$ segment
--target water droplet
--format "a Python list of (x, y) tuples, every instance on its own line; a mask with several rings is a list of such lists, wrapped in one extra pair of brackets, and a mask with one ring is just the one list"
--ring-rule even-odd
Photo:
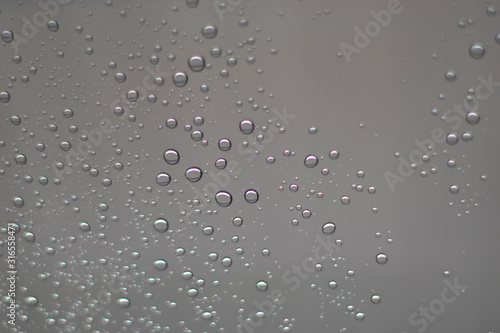
[(91, 230), (91, 227), (89, 223), (85, 222), (80, 222), (79, 225), (80, 230), (84, 232), (87, 232)]
[(202, 319), (208, 320), (212, 319), (213, 316), (211, 312), (205, 311), (207, 312), (203, 312), (201, 316)]
[(186, 5), (190, 8), (196, 8), (198, 6), (199, 2), (199, 0), (186, 0)]
[(474, 125), (478, 123), (480, 119), (480, 117), (478, 113), (474, 111), (472, 111), (467, 113), (466, 118), (467, 123), (471, 125)]
[(153, 224), (154, 229), (159, 232), (162, 233), (166, 232), (169, 228), (169, 224), (167, 220), (163, 218), (159, 218), (155, 220)]
[(139, 96), (139, 94), (137, 90), (131, 90), (127, 93), (126, 97), (128, 101), (133, 102), (137, 101)]
[(258, 201), (259, 197), (259, 195), (257, 191), (252, 189), (248, 190), (247, 190), (244, 195), (245, 199), (248, 203), (254, 203)]
[(373, 296), (372, 294), (371, 301), (372, 303), (376, 304), (380, 303), (381, 299), (381, 297), (379, 295), (375, 294)]
[(121, 307), (124, 308), (126, 308), (130, 306), (130, 300), (126, 298), (122, 297), (124, 298), (120, 298), (116, 300), (116, 304)]
[(188, 65), (191, 70), (195, 72), (199, 72), (203, 70), (205, 67), (205, 61), (203, 57), (199, 55), (193, 55), (188, 61)]
[(461, 135), (462, 140), (465, 142), (470, 142), (473, 138), (473, 136), (471, 132), (469, 131), (465, 132)]
[(347, 205), (350, 203), (350, 198), (347, 196), (342, 196), (341, 199), (342, 204)]
[(257, 289), (261, 291), (266, 291), (268, 288), (268, 284), (264, 281), (260, 280), (262, 281), (258, 281), (256, 284)]
[(163, 270), (167, 269), (168, 265), (166, 261), (162, 259), (159, 259), (154, 262), (154, 267), (159, 270)]
[(231, 194), (225, 191), (220, 191), (216, 194), (215, 198), (217, 202), (221, 207), (225, 207), (229, 206), (232, 202), (232, 198)]
[(333, 234), (336, 229), (336, 225), (332, 222), (326, 222), (322, 227), (322, 232), (327, 235)]
[(217, 159), (215, 163), (215, 167), (218, 169), (224, 169), (226, 167), (227, 163), (227, 162), (224, 158), (221, 158)]
[(232, 264), (232, 259), (229, 257), (224, 257), (221, 261), (222, 266), (228, 268), (226, 267), (230, 267)]
[(187, 169), (185, 173), (186, 178), (191, 182), (196, 182), (200, 180), (203, 174), (201, 169), (197, 167), (192, 167), (188, 169)]
[(212, 235), (214, 231), (214, 228), (210, 226), (206, 226), (208, 227), (205, 227), (202, 231), (203, 234), (209, 236), (207, 235)]
[(22, 165), (26, 164), (27, 160), (26, 156), (23, 154), (17, 154), (15, 157), (15, 161), (18, 165)]
[(172, 149), (168, 149), (164, 154), (164, 158), (167, 163), (171, 165), (174, 165), (178, 163), (180, 158), (179, 154), (176, 150)]
[(198, 295), (198, 290), (194, 288), (192, 288), (187, 291), (187, 295), (191, 297), (194, 297)]
[(202, 30), (202, 34), (205, 38), (209, 39), (213, 39), (217, 34), (217, 28), (213, 25), (206, 25)]
[(469, 51), (470, 56), (474, 59), (480, 59), (484, 56), (485, 52), (485, 46), (484, 44), (480, 42), (475, 42), (477, 43), (474, 43), (470, 46)]
[(49, 20), (47, 24), (48, 29), (52, 32), (57, 32), (59, 29), (59, 25), (57, 21), (53, 20)]
[(459, 187), (456, 185), (451, 185), (449, 189), (450, 193), (455, 194), (459, 192)]
[(331, 280), (328, 284), (329, 288), (334, 289), (337, 287), (337, 283), (336, 282), (332, 280), (332, 282)]
[(318, 163), (318, 158), (316, 156), (312, 155), (308, 155), (305, 159), (304, 161), (304, 165), (308, 168), (312, 168), (315, 167)]
[(388, 260), (387, 255), (383, 253), (379, 253), (376, 257), (376, 262), (380, 264), (385, 264), (387, 261)]
[(164, 172), (162, 172), (157, 175), (156, 180), (157, 184), (161, 186), (165, 186), (169, 184), (171, 180), (171, 179), (170, 175)]
[(451, 70), (447, 72), (446, 71), (445, 78), (448, 82), (452, 82), (456, 80), (456, 75), (455, 71)]
[(336, 150), (331, 150), (329, 154), (329, 158), (333, 160), (336, 160), (339, 156), (339, 152)]
[(359, 313), (356, 313), (355, 317), (356, 319), (361, 321), (362, 320), (365, 318), (365, 314), (361, 312), (357, 312)]
[(171, 118), (166, 121), (166, 125), (169, 129), (173, 129), (177, 127), (177, 120), (173, 118)]
[(14, 39), (14, 35), (12, 31), (8, 30), (6, 30), (1, 33), (1, 37), (4, 42), (9, 43)]
[(8, 103), (9, 102), (11, 97), (9, 93), (5, 91), (1, 91), (3, 92), (0, 92), (0, 101), (4, 103)]
[(306, 210), (303, 210), (301, 215), (302, 215), (303, 218), (307, 219), (311, 217), (312, 213), (309, 209), (304, 209)]
[(246, 119), (241, 121), (239, 126), (242, 133), (247, 134), (251, 134), (254, 130), (254, 123), (250, 120)]
[(37, 305), (38, 303), (38, 299), (36, 297), (32, 296), (29, 296), (24, 298), (24, 303), (29, 306), (33, 307)]
[(450, 145), (454, 145), (458, 143), (458, 138), (459, 140), (458, 134), (454, 133), (449, 133), (446, 138), (446, 142)]
[(173, 79), (174, 84), (178, 87), (182, 87), (186, 85), (188, 81), (188, 77), (186, 73), (184, 72), (178, 72), (174, 74)]
[(24, 206), (24, 199), (18, 196), (12, 198), (13, 202), (13, 203), (16, 207), (21, 208)]
[(233, 225), (237, 227), (241, 226), (243, 222), (243, 219), (240, 217), (234, 217), (232, 221)]
[(218, 143), (219, 148), (223, 151), (228, 151), (231, 147), (232, 145), (230, 140), (226, 138), (222, 138), (224, 139), (220, 139)]

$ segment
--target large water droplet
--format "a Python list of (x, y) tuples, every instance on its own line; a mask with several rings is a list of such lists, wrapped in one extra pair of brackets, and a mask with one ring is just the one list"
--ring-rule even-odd
[(485, 46), (484, 44), (480, 42), (475, 42), (477, 43), (474, 43), (470, 46), (469, 51), (470, 56), (474, 59), (480, 59), (484, 56), (485, 52)]
[(260, 280), (262, 281), (258, 281), (256, 284), (257, 289), (261, 291), (266, 291), (268, 288), (268, 284), (264, 281)]
[(180, 158), (179, 154), (176, 150), (172, 149), (168, 149), (164, 154), (164, 158), (167, 163), (171, 165), (174, 165), (178, 163)]
[(308, 168), (312, 168), (315, 167), (318, 163), (318, 158), (316, 156), (312, 155), (308, 155), (305, 159), (304, 161), (304, 165)]
[(169, 227), (169, 224), (167, 220), (163, 218), (159, 218), (154, 221), (153, 225), (156, 231), (163, 233), (167, 231)]
[(170, 175), (164, 172), (157, 174), (156, 180), (157, 184), (161, 186), (165, 186), (169, 184), (171, 182), (171, 178)]
[(201, 169), (197, 167), (192, 167), (188, 169), (187, 169), (185, 173), (186, 178), (191, 182), (196, 182), (200, 180), (203, 174)]
[(154, 262), (154, 267), (159, 270), (163, 270), (167, 269), (168, 265), (166, 261), (162, 259), (159, 259)]
[(220, 206), (225, 207), (229, 206), (232, 202), (232, 198), (231, 194), (225, 191), (219, 191), (216, 195), (215, 197), (216, 201)]
[(254, 123), (250, 120), (246, 119), (241, 121), (239, 126), (242, 133), (247, 134), (251, 134), (254, 130)]
[(205, 67), (205, 61), (203, 57), (199, 55), (195, 55), (188, 59), (188, 65), (191, 70), (195, 72), (199, 72), (202, 71)]
[(246, 201), (250, 203), (254, 203), (258, 201), (259, 197), (259, 195), (257, 191), (252, 189), (248, 190), (247, 190), (244, 195)]
[(376, 257), (376, 262), (380, 264), (385, 264), (387, 261), (388, 260), (387, 255), (383, 253), (379, 253)]
[(322, 232), (327, 235), (333, 234), (336, 229), (336, 225), (332, 222), (327, 222), (329, 223), (325, 223), (322, 227)]

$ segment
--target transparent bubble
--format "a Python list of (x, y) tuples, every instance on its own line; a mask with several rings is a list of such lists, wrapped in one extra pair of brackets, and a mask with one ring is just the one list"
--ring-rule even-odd
[(218, 159), (217, 159), (215, 163), (215, 167), (218, 169), (223, 169), (227, 166), (227, 162), (224, 158), (220, 158)]
[(373, 304), (377, 304), (380, 303), (381, 299), (381, 297), (379, 295), (375, 294), (371, 296), (371, 301)]
[(4, 30), (6, 31), (2, 31), (1, 36), (1, 38), (4, 42), (9, 43), (14, 39), (14, 35), (12, 31), (8, 30)]
[(240, 217), (234, 217), (232, 221), (233, 225), (238, 227), (242, 225), (243, 221), (244, 220)]
[(214, 230), (214, 228), (210, 226), (206, 226), (208, 227), (203, 228), (202, 232), (203, 234), (208, 236), (209, 235), (213, 234)]
[(356, 319), (361, 321), (362, 320), (365, 318), (365, 314), (361, 312), (357, 312), (359, 313), (356, 313), (355, 317)]
[(16, 164), (21, 165), (22, 165), (26, 164), (27, 160), (27, 157), (23, 154), (18, 154), (15, 156), (15, 160)]
[(191, 297), (194, 297), (198, 295), (198, 290), (196, 288), (192, 288), (187, 291), (187, 295)]
[(138, 100), (139, 96), (139, 94), (137, 90), (131, 90), (127, 93), (126, 97), (129, 102), (134, 102)]
[(86, 232), (87, 232), (91, 230), (91, 227), (89, 223), (85, 222), (80, 222), (79, 225), (80, 230)]
[(333, 160), (336, 160), (339, 156), (339, 152), (336, 150), (331, 150), (329, 154), (329, 158)]
[(341, 199), (342, 204), (347, 205), (350, 203), (350, 198), (347, 196), (342, 196)]
[(11, 97), (9, 93), (5, 91), (1, 91), (3, 92), (0, 92), (0, 101), (4, 103), (8, 103), (9, 102)]
[(173, 118), (171, 118), (166, 121), (166, 125), (169, 129), (173, 129), (177, 127), (177, 120)]
[(155, 220), (153, 224), (154, 229), (159, 232), (162, 233), (166, 232), (169, 228), (169, 224), (167, 220), (163, 218), (159, 218)]
[(479, 122), (480, 118), (479, 114), (475, 111), (470, 111), (472, 112), (468, 112), (466, 116), (466, 120), (468, 124), (473, 125), (477, 124)]
[(222, 266), (228, 268), (226, 267), (230, 267), (232, 264), (232, 259), (229, 257), (224, 257), (221, 261)]
[(456, 185), (451, 185), (449, 189), (450, 193), (455, 194), (459, 192), (459, 187)]
[(199, 2), (199, 0), (186, 0), (186, 5), (190, 8), (196, 8), (198, 6)]
[(328, 284), (329, 288), (334, 289), (337, 287), (337, 283), (336, 282), (332, 280), (332, 282), (331, 280)]
[(457, 133), (449, 133), (446, 138), (446, 142), (450, 145), (454, 145), (458, 143), (458, 140), (459, 138)]
[(38, 299), (36, 297), (32, 296), (28, 296), (24, 298), (24, 303), (29, 306), (32, 307), (36, 306), (38, 303)]
[(452, 82), (456, 80), (456, 72), (452, 70), (448, 70), (450, 71), (447, 71), (445, 75), (445, 79), (449, 82)]
[(117, 305), (123, 308), (126, 308), (130, 306), (130, 300), (127, 298), (122, 297), (117, 299), (116, 302)]
[(162, 259), (159, 259), (154, 262), (154, 267), (159, 270), (163, 270), (167, 269), (168, 265), (166, 261)]
[(218, 143), (219, 148), (223, 151), (228, 151), (231, 147), (232, 145), (230, 140), (226, 138), (222, 138), (224, 139), (220, 139)]

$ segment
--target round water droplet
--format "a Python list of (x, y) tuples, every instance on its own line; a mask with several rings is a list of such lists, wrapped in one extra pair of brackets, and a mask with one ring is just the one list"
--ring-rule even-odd
[(24, 303), (29, 306), (33, 307), (37, 305), (38, 303), (38, 299), (36, 297), (32, 296), (29, 296), (24, 298)]
[(167, 163), (171, 165), (174, 165), (178, 163), (180, 158), (179, 154), (176, 150), (172, 149), (168, 149), (164, 154), (164, 158)]
[(228, 151), (231, 147), (232, 145), (230, 140), (226, 138), (222, 138), (224, 139), (220, 139), (218, 143), (219, 148), (223, 151)]
[(333, 234), (336, 229), (336, 225), (332, 222), (326, 222), (322, 227), (322, 232), (327, 235)]
[(219, 191), (215, 196), (216, 201), (221, 207), (225, 207), (229, 206), (232, 202), (232, 198), (231, 194), (225, 191)]
[(226, 167), (227, 163), (227, 161), (223, 158), (219, 158), (215, 163), (215, 167), (218, 169), (224, 169)]
[(167, 269), (168, 265), (166, 261), (162, 259), (159, 259), (154, 262), (154, 267), (159, 270), (163, 270)]
[(208, 320), (212, 319), (213, 316), (211, 312), (205, 311), (207, 312), (203, 312), (201, 316), (202, 319)]
[(182, 87), (186, 85), (188, 81), (188, 77), (186, 73), (184, 72), (178, 72), (174, 74), (173, 79), (174, 84), (178, 87)]
[(333, 160), (336, 160), (339, 156), (339, 152), (336, 150), (331, 150), (329, 154), (329, 158)]
[(451, 185), (449, 189), (450, 193), (455, 194), (459, 192), (459, 187), (456, 185)]
[(342, 196), (341, 199), (342, 204), (347, 205), (350, 203), (350, 198), (347, 196)]
[(256, 284), (257, 289), (261, 291), (266, 291), (268, 288), (268, 284), (264, 281), (260, 280), (262, 281), (258, 281)]
[(479, 122), (480, 118), (479, 114), (475, 111), (470, 111), (472, 112), (468, 112), (466, 116), (466, 120), (468, 124), (473, 125), (477, 124)]
[(205, 67), (205, 61), (203, 57), (199, 55), (193, 55), (188, 61), (188, 65), (191, 70), (195, 72), (199, 72), (203, 70)]
[(169, 228), (169, 224), (167, 220), (163, 218), (159, 218), (155, 220), (153, 224), (154, 229), (159, 232), (162, 233), (166, 232)]
[(334, 289), (337, 287), (337, 283), (336, 282), (332, 280), (332, 282), (331, 280), (328, 284), (329, 288)]
[(22, 165), (26, 164), (27, 160), (26, 156), (23, 154), (17, 154), (15, 157), (15, 161), (18, 165)]
[(198, 290), (194, 288), (192, 288), (187, 291), (187, 295), (191, 297), (194, 297), (198, 295)]
[(214, 228), (210, 226), (206, 226), (208, 227), (205, 227), (202, 231), (203, 234), (209, 236), (207, 235), (212, 235), (214, 231)]
[(465, 132), (461, 135), (461, 137), (464, 142), (470, 142), (472, 140), (473, 136), (471, 132), (469, 131)]
[(188, 169), (187, 169), (185, 173), (186, 178), (191, 182), (196, 182), (200, 180), (203, 174), (201, 169), (197, 167), (192, 167)]
[(12, 202), (13, 200), (13, 203), (16, 207), (21, 208), (24, 206), (24, 199), (18, 196), (14, 197), (13, 196)]
[(448, 82), (452, 82), (456, 80), (456, 75), (455, 71), (451, 70), (447, 72), (446, 71), (445, 78)]
[(213, 25), (206, 25), (202, 30), (202, 34), (205, 38), (209, 39), (213, 39), (217, 34), (217, 28)]
[(449, 133), (446, 138), (446, 142), (450, 145), (454, 145), (458, 143), (458, 140), (459, 138), (457, 133)]
[(157, 174), (156, 180), (157, 184), (161, 186), (165, 186), (169, 184), (171, 180), (171, 179), (170, 175), (164, 172)]
[(477, 43), (474, 43), (470, 46), (469, 51), (470, 56), (474, 59), (480, 59), (484, 56), (485, 52), (485, 46), (484, 44), (480, 42), (475, 42)]
[(361, 321), (362, 320), (365, 318), (365, 314), (361, 312), (357, 312), (359, 313), (356, 313), (355, 317), (356, 319)]
[(250, 120), (246, 119), (241, 121), (239, 126), (242, 133), (247, 134), (251, 134), (254, 130), (254, 123)]
[(120, 298), (116, 300), (116, 304), (121, 307), (124, 308), (126, 308), (130, 306), (130, 300), (126, 298), (122, 297), (124, 298)]
[(380, 264), (385, 264), (387, 261), (388, 260), (387, 255), (383, 253), (379, 253), (376, 257), (376, 262)]
[(4, 103), (8, 103), (10, 101), (10, 97), (11, 98), (9, 93), (5, 91), (1, 91), (3, 92), (0, 92), (0, 101)]
[(2, 40), (7, 43), (11, 43), (14, 38), (14, 35), (12, 31), (8, 30), (4, 30), (6, 31), (2, 31), (1, 36)]
[(377, 304), (380, 303), (381, 299), (381, 297), (379, 295), (375, 294), (373, 296), (372, 294), (371, 301), (373, 304)]
[(87, 232), (91, 230), (91, 227), (89, 223), (85, 222), (80, 222), (79, 225), (79, 229), (80, 227), (81, 231)]
[(318, 163), (318, 158), (316, 156), (312, 155), (308, 155), (305, 159), (304, 161), (304, 165), (308, 168), (312, 168), (315, 167)]
[(309, 209), (304, 209), (306, 210), (303, 210), (301, 215), (302, 215), (303, 218), (308, 219), (311, 217), (312, 213)]
[(53, 20), (49, 20), (47, 24), (48, 29), (52, 32), (57, 32), (59, 29), (59, 25), (57, 21)]
[(259, 197), (259, 195), (257, 191), (252, 189), (248, 190), (247, 190), (244, 195), (246, 201), (250, 203), (254, 203), (258, 201)]
[(131, 90), (127, 93), (126, 97), (129, 102), (134, 102), (138, 100), (139, 96), (139, 94), (137, 90)]
[(232, 259), (229, 257), (224, 257), (221, 261), (222, 266), (228, 268), (226, 267), (230, 267), (232, 264)]
[(166, 126), (171, 129), (173, 129), (177, 127), (177, 120), (173, 118), (171, 118), (166, 121)]
[(186, 5), (190, 8), (196, 8), (198, 6), (199, 2), (199, 0), (186, 0)]
[(243, 222), (243, 219), (240, 217), (234, 217), (232, 221), (233, 225), (237, 227), (241, 226)]

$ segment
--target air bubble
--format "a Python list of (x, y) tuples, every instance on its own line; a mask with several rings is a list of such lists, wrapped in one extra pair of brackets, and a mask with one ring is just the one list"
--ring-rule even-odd
[(478, 113), (474, 111), (472, 111), (467, 113), (466, 118), (467, 123), (471, 125), (474, 125), (478, 123), (480, 119), (480, 117)]
[(116, 300), (116, 304), (122, 308), (126, 308), (130, 306), (130, 300), (126, 298), (120, 298)]

